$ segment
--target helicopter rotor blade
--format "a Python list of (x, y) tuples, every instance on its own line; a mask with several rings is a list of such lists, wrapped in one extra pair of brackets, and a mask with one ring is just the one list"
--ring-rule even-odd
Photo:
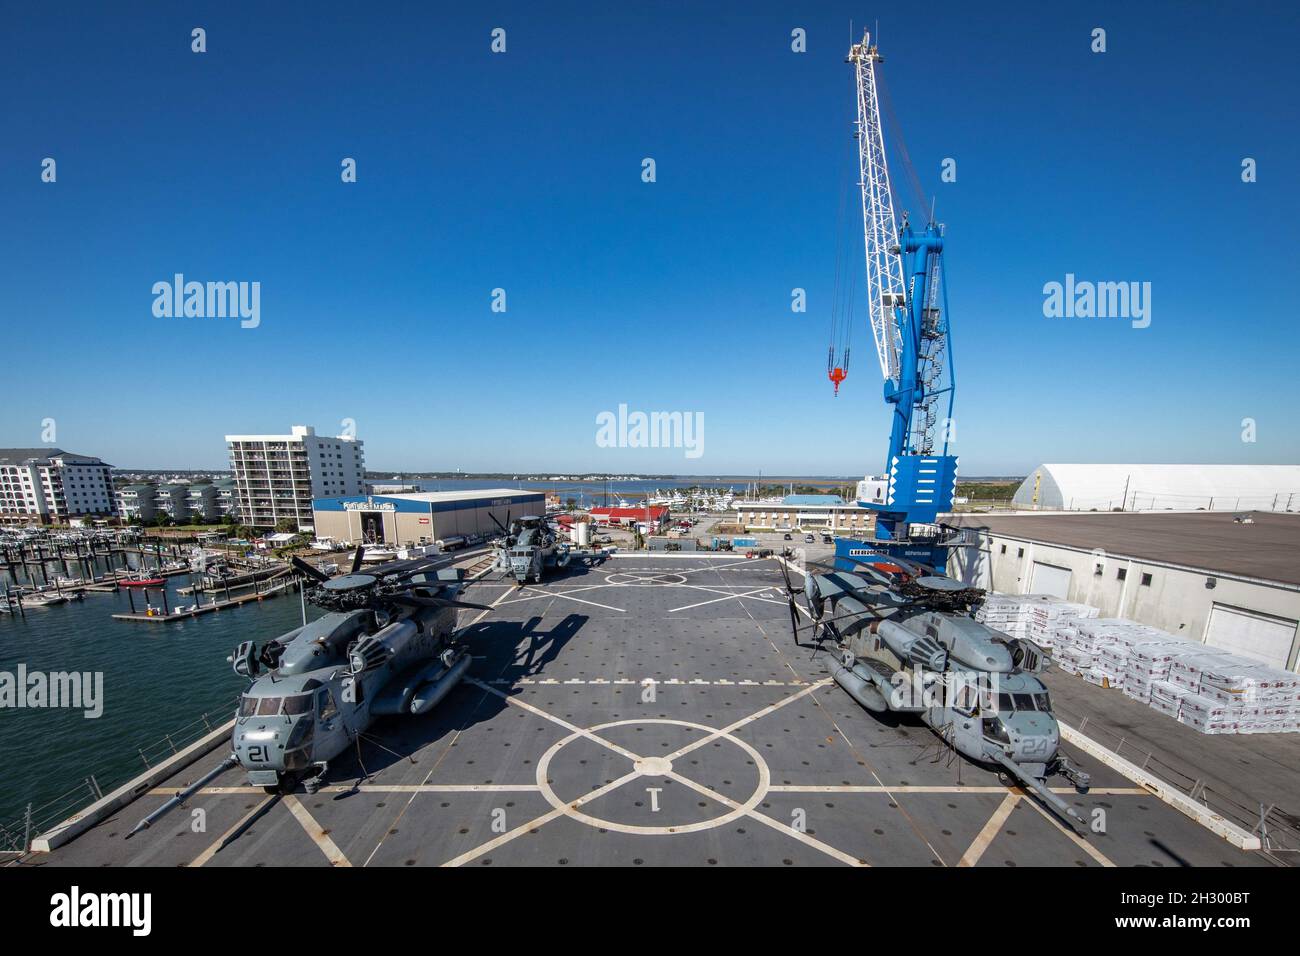
[(358, 545), (353, 557), (350, 574), (357, 574), (360, 570), (363, 562), (364, 546)]
[(781, 567), (786, 588), (788, 608), (791, 618), (792, 633), (796, 646), (802, 646), (799, 641), (799, 634), (800, 626), (797, 607), (795, 601), (795, 592), (789, 576), (788, 565), (782, 560), (777, 562)]
[(435, 557), (426, 557), (390, 562), (371, 568), (367, 573), (393, 581), (404, 581), (417, 574), (431, 570), (440, 565), (446, 559), (440, 555)]
[(798, 611), (792, 594), (788, 596), (788, 606), (791, 619), (792, 633), (797, 646), (801, 646), (799, 640), (799, 624)]
[(388, 598), (395, 603), (416, 607), (431, 607), (440, 608), (451, 607), (464, 609), (493, 610), (490, 606), (477, 603), (446, 598), (441, 598), (410, 594), (397, 594)]
[(894, 582), (876, 566), (880, 563), (892, 563), (893, 559), (886, 561), (882, 559), (875, 561), (858, 557), (848, 557), (845, 559), (858, 565), (860, 569), (874, 579), (880, 585), (890, 587), (894, 586)]
[(322, 583), (330, 580), (329, 576), (315, 567), (311, 565), (296, 555), (291, 557), (291, 565), (306, 577), (318, 583)]

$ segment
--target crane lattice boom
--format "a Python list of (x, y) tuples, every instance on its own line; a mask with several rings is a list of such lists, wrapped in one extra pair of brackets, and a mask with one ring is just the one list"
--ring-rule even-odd
[(882, 59), (866, 33), (862, 41), (852, 46), (847, 60), (854, 64), (857, 83), (857, 132), (865, 241), (866, 266), (871, 326), (883, 376), (895, 382), (899, 379), (899, 354), (902, 348), (902, 335), (894, 310), (904, 304), (903, 264), (898, 252), (899, 240), (885, 151), (874, 65)]

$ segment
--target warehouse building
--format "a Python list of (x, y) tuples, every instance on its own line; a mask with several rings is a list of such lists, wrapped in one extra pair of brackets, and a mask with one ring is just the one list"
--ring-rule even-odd
[(1297, 626), (1300, 621), (1300, 515), (1263, 512), (1245, 514), (1185, 513), (954, 515), (946, 522), (967, 529), (973, 543), (953, 550), (948, 569), (951, 576), (985, 589), (1011, 594), (1046, 594), (1098, 608), (1103, 617), (1126, 618), (1281, 668), (1297, 671)]
[(498, 534), (500, 525), (524, 516), (545, 514), (543, 493), (506, 489), (483, 490), (322, 498), (313, 500), (313, 524), (317, 537), (351, 545), (366, 543), (383, 543), (401, 547), (431, 543), (456, 537)]
[(1034, 469), (1018, 488), (1012, 502), (1021, 508), (1036, 510), (1107, 511), (1174, 510), (1237, 511), (1250, 510), (1273, 511), (1300, 511), (1300, 465), (1240, 465), (1044, 464)]
[(864, 534), (874, 527), (873, 511), (854, 502), (845, 501), (838, 495), (787, 495), (779, 501), (748, 500), (733, 502), (731, 507), (737, 512), (737, 523), (747, 530), (814, 531), (829, 533)]

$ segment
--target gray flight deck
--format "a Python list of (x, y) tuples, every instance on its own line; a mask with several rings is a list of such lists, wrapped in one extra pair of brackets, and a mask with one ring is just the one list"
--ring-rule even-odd
[(1080, 839), (1029, 796), (1000, 783), (994, 773), (952, 756), (919, 721), (880, 718), (863, 710), (826, 677), (819, 654), (794, 645), (778, 560), (656, 554), (616, 557), (593, 569), (573, 569), (522, 590), (491, 575), (468, 586), (467, 599), (495, 605), (492, 611), (462, 613), (476, 660), (466, 681), (429, 717), (385, 718), (359, 748), (365, 779), (355, 756), (335, 763), (321, 792), (276, 796), (248, 786), (241, 770), (229, 771), (153, 827), (128, 841), (124, 833), (170, 794), (215, 766), (228, 751), (221, 746), (66, 845), (25, 862), (45, 865), (262, 866), (603, 865), (1222, 866), (1272, 865), (1266, 856), (1237, 848), (1112, 769), (1067, 747), (1070, 758), (1094, 775), (1089, 795), (1061, 787), (1086, 819), (1103, 808), (1107, 832)]

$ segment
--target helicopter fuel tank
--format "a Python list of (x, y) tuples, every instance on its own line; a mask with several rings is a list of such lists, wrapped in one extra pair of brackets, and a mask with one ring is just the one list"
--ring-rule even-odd
[(409, 709), (412, 714), (420, 715), (429, 711), (442, 701), (459, 682), (468, 670), (473, 658), (467, 653), (459, 658), (436, 679), (426, 683), (414, 694), (410, 702)]
[(831, 673), (836, 682), (856, 701), (866, 709), (876, 713), (886, 713), (891, 709), (882, 691), (867, 674), (862, 663), (858, 662), (851, 668), (839, 662), (831, 662)]

